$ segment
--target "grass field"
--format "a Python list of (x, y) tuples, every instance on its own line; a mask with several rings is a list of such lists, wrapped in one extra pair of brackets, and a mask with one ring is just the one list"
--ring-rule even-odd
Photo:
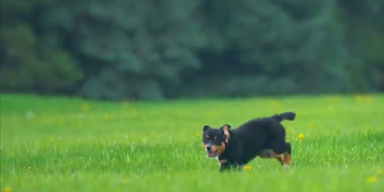
[[(142, 191), (171, 192), (249, 192), (253, 191), (268, 192), (282, 191), (297, 192), (354, 192), (381, 191), (384, 187), (384, 95), (342, 97), (338, 96), (309, 97), (265, 98), (222, 100), (179, 101), (160, 103), (128, 103), (102, 103), (64, 98), (49, 98), (15, 95), (1, 95), (1, 191), (16, 192), (67, 192), (71, 191), (92, 192), (123, 191), (138, 192)], [(294, 122), (284, 121), (288, 134), (287, 139), (293, 144), (293, 157), (291, 170), (284, 170), (277, 161), (257, 158), (248, 165), (252, 168), (239, 173), (219, 174), (216, 160), (207, 158), (201, 146), (201, 127), (206, 124), (217, 127), (227, 122), (234, 127), (253, 117), (273, 115), (285, 111), (295, 111), (298, 115)]]

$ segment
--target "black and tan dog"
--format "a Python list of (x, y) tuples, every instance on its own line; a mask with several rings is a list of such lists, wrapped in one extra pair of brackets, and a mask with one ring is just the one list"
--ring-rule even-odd
[(236, 129), (231, 129), (231, 126), (227, 124), (218, 129), (205, 125), (203, 128), (203, 147), (207, 153), (208, 157), (218, 157), (221, 172), (227, 170), (244, 166), (249, 162), (258, 156), (262, 158), (276, 158), (285, 168), (289, 168), (291, 161), (291, 144), (286, 141), (286, 132), (284, 126), (280, 123), (284, 120), (288, 120), (293, 121), (297, 115), (293, 112), (288, 112), (269, 117), (257, 118), (251, 120), (241, 125)]

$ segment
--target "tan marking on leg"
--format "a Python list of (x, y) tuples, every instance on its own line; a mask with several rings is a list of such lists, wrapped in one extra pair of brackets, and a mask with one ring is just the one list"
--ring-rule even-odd
[(222, 164), (223, 163), (229, 162), (227, 160), (223, 159), (224, 160), (220, 160), (218, 161)]
[(291, 157), (289, 153), (287, 152), (285, 152), (284, 155), (284, 168), (286, 169), (290, 168), (291, 161)]
[(224, 159), (220, 160), (217, 158), (219, 166), (220, 166), (224, 163), (228, 162), (228, 161)]
[(280, 163), (282, 166), (284, 163), (284, 156), (282, 155), (280, 155), (274, 158), (277, 159)]
[(259, 156), (261, 157), (259, 158), (263, 158), (268, 159), (273, 158), (279, 161), (281, 165), (283, 165), (285, 161), (285, 157), (284, 154), (276, 154), (273, 150), (269, 149), (266, 149), (261, 152)]

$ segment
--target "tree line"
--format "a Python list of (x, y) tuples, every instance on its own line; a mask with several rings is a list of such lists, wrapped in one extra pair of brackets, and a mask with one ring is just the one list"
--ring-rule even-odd
[(158, 100), (178, 98), (243, 97), (258, 95), (308, 94), (367, 92), (384, 91), (384, 21), (384, 2), (380, 0), (239, 0), (195, 0), (191, 1), (169, 0), (156, 1), (148, 0), (65, 0), (1, 0), (1, 47), (0, 82), (2, 92), (17, 92), (79, 96), (95, 99), (118, 100)]

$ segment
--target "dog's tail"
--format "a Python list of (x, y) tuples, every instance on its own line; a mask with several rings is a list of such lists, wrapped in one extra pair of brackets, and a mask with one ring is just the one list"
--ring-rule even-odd
[(286, 113), (277, 114), (272, 117), (273, 118), (278, 121), (281, 122), (285, 120), (287, 120), (291, 121), (295, 120), (296, 114), (293, 112), (284, 112)]

